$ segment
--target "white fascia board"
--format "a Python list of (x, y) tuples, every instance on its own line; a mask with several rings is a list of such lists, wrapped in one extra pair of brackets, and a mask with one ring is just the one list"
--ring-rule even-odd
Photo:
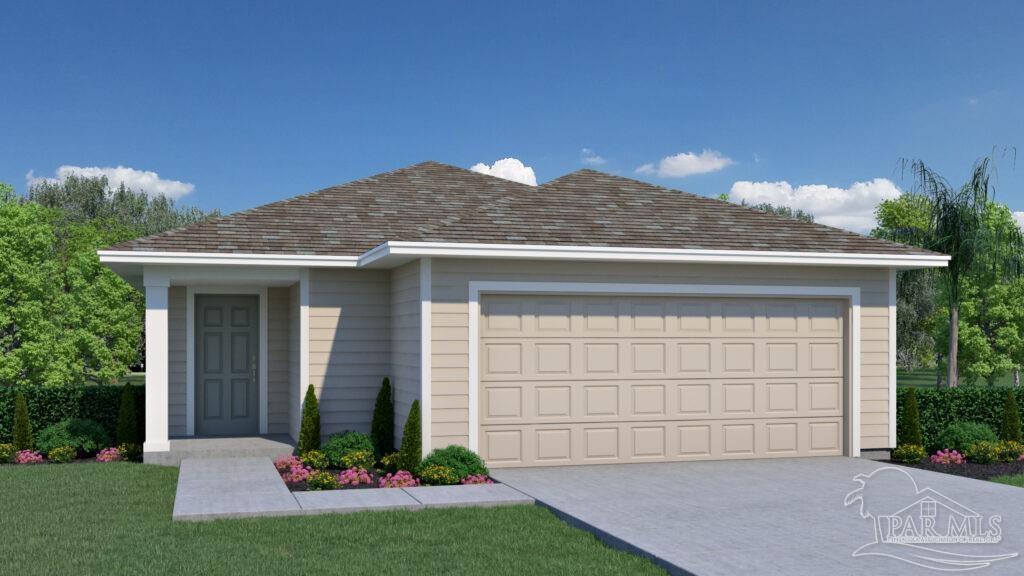
[(360, 268), (374, 263), (381, 264), (387, 259), (417, 257), (486, 258), (509, 259), (646, 262), (759, 264), (917, 268), (924, 267), (946, 267), (950, 257), (942, 255), (863, 254), (689, 249), (635, 248), (575, 246), (480, 244), (389, 241), (366, 252), (358, 258)]
[(359, 257), (355, 256), (293, 255), (283, 254), (204, 253), (180, 252), (152, 252), (100, 250), (98, 254), (101, 262), (108, 264), (141, 264), (145, 265), (166, 264), (180, 265), (185, 264), (193, 265), (299, 267), (354, 267), (358, 265)]

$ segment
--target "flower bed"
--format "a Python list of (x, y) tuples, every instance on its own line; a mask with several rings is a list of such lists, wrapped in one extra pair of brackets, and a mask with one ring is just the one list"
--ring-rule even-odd
[(0, 465), (70, 464), (76, 463), (97, 462), (136, 461), (140, 460), (141, 452), (136, 445), (125, 445), (118, 447), (108, 447), (100, 450), (95, 454), (81, 452), (70, 446), (57, 446), (51, 449), (46, 453), (36, 450), (15, 450), (12, 444), (0, 444)]
[(1024, 474), (1024, 461), (988, 463), (990, 464), (982, 464), (967, 462), (958, 465), (954, 465), (934, 463), (928, 460), (917, 463), (892, 462), (904, 466), (983, 480), (988, 480), (994, 476)]

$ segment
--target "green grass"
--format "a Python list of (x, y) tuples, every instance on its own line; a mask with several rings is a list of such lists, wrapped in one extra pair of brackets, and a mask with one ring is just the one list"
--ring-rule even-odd
[(544, 508), (529, 506), (377, 512), (303, 517), (226, 520), (204, 523), (171, 522), (171, 514), (178, 469), (125, 463), (92, 464), (0, 466), (0, 572), (11, 574), (245, 574), (308, 574), (664, 574), (648, 561), (607, 547), (585, 532), (568, 527)]
[[(910, 371), (899, 369), (897, 371), (897, 383), (899, 387), (936, 388), (936, 370), (933, 368), (924, 368)], [(1013, 386), (1013, 377), (1011, 372), (997, 377), (995, 383), (996, 386)], [(980, 381), (974, 385), (983, 386), (988, 386), (987, 382)], [(944, 387), (945, 379), (944, 374), (942, 379)]]
[(127, 375), (120, 378), (116, 384), (121, 385), (128, 383), (135, 385), (145, 385), (145, 373), (138, 372), (136, 373), (130, 373)]
[(1024, 488), (1024, 474), (1013, 474), (1011, 475), (1001, 475), (990, 478), (991, 481), (995, 482)]

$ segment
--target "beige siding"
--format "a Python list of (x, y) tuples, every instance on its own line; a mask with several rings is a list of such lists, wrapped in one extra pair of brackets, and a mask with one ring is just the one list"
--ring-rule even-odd
[(395, 437), (396, 447), (400, 445), (403, 430), (411, 404), (415, 400), (420, 398), (421, 382), (421, 363), (420, 352), (421, 336), (419, 262), (415, 261), (397, 268), (391, 271), (391, 374), (395, 412)]
[(326, 270), (310, 269), (309, 349), (309, 377), (320, 399), (321, 430), (324, 435), (350, 430), (368, 432), (375, 398), (382, 380), (391, 370), (391, 346), (390, 313), (391, 305), (390, 270)]
[(471, 280), (510, 281), (672, 283), (777, 285), (852, 286), (861, 288), (861, 406), (861, 449), (888, 448), (888, 273), (885, 269), (722, 265), (526, 262), (434, 259), (432, 279), (432, 445), (468, 444), (468, 284)]
[(290, 350), (290, 300), (288, 288), (268, 288), (267, 295), (268, 304), (267, 315), (268, 356), (267, 361), (268, 372), (267, 377), (267, 430), (269, 434), (289, 434), (289, 405), (290, 363), (291, 359)]
[(187, 430), (186, 415), (187, 362), (186, 353), (187, 328), (186, 323), (186, 301), (187, 289), (181, 285), (169, 288), (168, 314), (168, 432), (170, 436), (184, 436)]

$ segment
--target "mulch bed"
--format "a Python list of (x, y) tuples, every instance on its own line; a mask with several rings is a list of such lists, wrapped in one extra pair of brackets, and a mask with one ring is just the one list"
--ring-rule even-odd
[(891, 463), (904, 466), (982, 480), (987, 480), (995, 476), (1006, 475), (1024, 474), (1024, 462), (1020, 461), (1004, 463), (980, 464), (967, 462), (959, 465), (934, 464), (927, 461), (916, 464), (907, 464), (890, 460)]

